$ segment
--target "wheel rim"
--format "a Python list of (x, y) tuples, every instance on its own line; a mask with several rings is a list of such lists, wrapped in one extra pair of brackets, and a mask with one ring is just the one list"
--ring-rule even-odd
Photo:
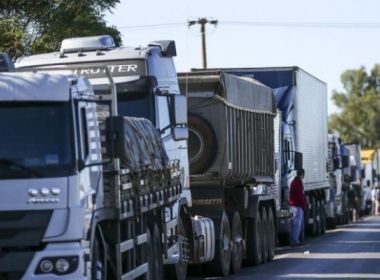
[(230, 270), (231, 259), (232, 251), (232, 246), (231, 233), (230, 228), (229, 221), (226, 214), (224, 213), (223, 213), (221, 226), (222, 226), (221, 230), (220, 249), (220, 262), (222, 270), (221, 271), (223, 275), (223, 276), (227, 276), (229, 274)]
[(233, 232), (232, 233), (233, 244), (232, 257), (232, 268), (235, 273), (239, 271), (241, 267), (243, 254), (242, 235), (242, 228), (239, 214), (236, 213), (233, 218), (232, 225)]
[(188, 129), (189, 133), (189, 141), (189, 162), (192, 163), (193, 163), (199, 159), (203, 153), (204, 147), (203, 139), (200, 133), (196, 130), (192, 128), (190, 128)]
[(222, 255), (221, 253), (224, 263), (226, 264), (230, 262), (231, 254), (231, 241), (230, 237), (227, 232), (224, 232), (223, 237), (222, 248)]

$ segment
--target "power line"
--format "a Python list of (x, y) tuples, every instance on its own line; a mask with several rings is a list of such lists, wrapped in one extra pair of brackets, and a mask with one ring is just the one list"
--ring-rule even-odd
[(281, 27), (304, 28), (380, 28), (380, 23), (378, 22), (337, 22), (286, 22), (264, 21), (220, 21), (221, 26), (222, 25), (248, 26), (259, 27)]
[[(224, 25), (238, 26), (265, 27), (273, 27), (296, 28), (348, 28), (346, 29), (355, 28), (359, 29), (374, 28), (380, 28), (380, 22), (316, 22), (287, 22), (265, 21), (225, 21), (221, 20), (223, 21), (218, 21), (219, 24)], [(163, 23), (143, 25), (138, 25), (122, 26), (117, 29), (124, 29), (135, 30), (172, 28), (176, 27), (185, 26), (189, 24), (189, 22), (196, 22), (194, 21), (189, 21), (187, 22), (181, 22)]]
[(173, 22), (171, 23), (161, 23), (157, 24), (141, 25), (136, 25), (126, 26), (116, 27), (119, 29), (133, 29), (137, 30), (146, 29), (153, 29), (170, 28), (180, 26), (184, 26), (188, 24), (185, 22)]

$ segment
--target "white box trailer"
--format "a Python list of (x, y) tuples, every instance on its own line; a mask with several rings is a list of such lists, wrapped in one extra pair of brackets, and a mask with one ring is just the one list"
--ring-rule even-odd
[(296, 77), (295, 94), (295, 110), (296, 150), (303, 154), (303, 167), (305, 171), (304, 186), (306, 191), (329, 187), (328, 176), (326, 168), (328, 140), (327, 117), (327, 91), (326, 84), (306, 72), (298, 68), (295, 72)]

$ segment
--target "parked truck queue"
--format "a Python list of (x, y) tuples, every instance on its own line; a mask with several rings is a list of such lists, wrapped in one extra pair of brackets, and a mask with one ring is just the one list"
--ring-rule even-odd
[[(226, 276), (240, 271), (243, 265), (259, 265), (273, 259), (276, 245), (289, 243), (292, 218), (288, 202), (290, 183), (298, 170), (305, 169), (304, 185), (307, 202), (300, 239), (304, 240), (305, 234), (316, 236), (323, 234), (326, 228), (349, 222), (356, 210), (355, 199), (350, 199), (353, 189), (362, 187), (363, 176), (359, 144), (343, 144), (338, 134), (327, 134), (327, 88), (325, 83), (298, 67), (193, 69), (189, 72), (176, 73), (173, 59), (176, 55), (175, 41), (155, 41), (144, 47), (116, 47), (111, 36), (101, 36), (64, 39), (59, 52), (23, 57), (17, 60), (14, 66), (4, 54), (5, 73), (0, 73), (0, 124), (5, 136), (1, 138), (0, 215), (2, 257), (0, 261), (0, 279), (185, 279), (190, 272), (213, 276)], [(371, 173), (371, 184), (375, 184), (376, 176)], [(313, 107), (304, 105), (312, 101)]]

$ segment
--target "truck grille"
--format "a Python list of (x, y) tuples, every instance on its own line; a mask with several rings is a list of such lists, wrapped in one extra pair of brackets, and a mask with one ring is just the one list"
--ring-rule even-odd
[(0, 211), (0, 279), (20, 279), (32, 260), (35, 252), (43, 249), (42, 239), (45, 233), (52, 214), (52, 210), (45, 210), (41, 211)]

